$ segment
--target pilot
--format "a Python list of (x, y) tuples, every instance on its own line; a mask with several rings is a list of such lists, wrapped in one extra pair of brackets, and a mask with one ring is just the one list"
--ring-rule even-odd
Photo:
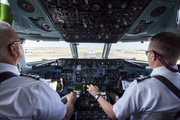
[[(23, 56), (21, 44), (22, 42), (15, 31), (13, 29), (7, 22), (0, 21), (0, 80), (1, 78), (0, 85), (0, 115), (7, 117), (8, 119), (17, 120), (63, 120), (70, 119), (74, 109), (74, 104), (76, 100), (76, 93), (71, 92), (71, 93), (67, 95), (67, 103), (64, 105), (61, 101), (60, 97), (54, 90), (50, 88), (49, 84), (43, 79), (36, 76), (26, 77), (28, 76), (21, 76), (16, 66)], [(7, 78), (3, 80), (2, 78)]]
[[(171, 112), (177, 112), (180, 108), (180, 99), (173, 93), (160, 81), (159, 81), (154, 77), (146, 77), (148, 78), (138, 82), (139, 81), (135, 79), (125, 91), (122, 97), (113, 105), (112, 105), (102, 97), (97, 87), (93, 85), (87, 85), (87, 90), (91, 95), (95, 97), (104, 110), (108, 116), (112, 119), (124, 120), (130, 116), (130, 120), (145, 120), (149, 113), (158, 112), (162, 112), (166, 111)], [(150, 76), (159, 75), (161, 75), (165, 77), (171, 81), (179, 90), (180, 88), (180, 74), (178, 73), (176, 64), (178, 60), (179, 57), (180, 59), (180, 36), (170, 32), (164, 32), (157, 34), (149, 38), (150, 42), (147, 50), (146, 53), (148, 60), (150, 66), (153, 70)]]

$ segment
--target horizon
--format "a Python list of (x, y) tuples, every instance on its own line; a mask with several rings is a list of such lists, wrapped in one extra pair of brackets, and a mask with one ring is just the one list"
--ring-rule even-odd
[[(45, 47), (45, 48), (49, 47), (53, 48), (52, 47), (54, 48), (59, 47), (69, 48), (69, 43), (68, 43), (64, 41), (51, 42), (47, 41), (41, 41), (37, 42), (37, 41), (26, 40), (25, 44), (22, 46), (25, 48), (38, 48)], [(143, 42), (145, 43), (137, 42), (120, 42), (116, 43), (113, 43), (111, 47), (111, 49), (147, 49), (148, 47), (149, 42)], [(102, 48), (103, 50), (104, 44), (105, 43), (78, 43), (80, 44), (76, 47), (81, 48)]]

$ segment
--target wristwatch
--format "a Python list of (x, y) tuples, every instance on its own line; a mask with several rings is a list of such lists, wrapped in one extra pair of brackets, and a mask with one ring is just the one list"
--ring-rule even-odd
[(97, 94), (94, 96), (95, 100), (99, 100), (98, 99), (101, 95), (102, 94)]

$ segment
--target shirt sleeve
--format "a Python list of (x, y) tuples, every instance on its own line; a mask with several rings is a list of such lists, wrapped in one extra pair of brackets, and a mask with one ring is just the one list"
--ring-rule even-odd
[(34, 109), (34, 113), (33, 117), (34, 119), (43, 120), (61, 120), (65, 117), (67, 109), (65, 105), (63, 104), (59, 95), (45, 83), (43, 82), (38, 82), (40, 83), (36, 85), (34, 89), (34, 92), (36, 97), (36, 101)]
[[(146, 94), (145, 96), (146, 91), (143, 91), (146, 89), (141, 88), (138, 84), (136, 80), (131, 83), (131, 84), (126, 90), (121, 98), (114, 104), (113, 109), (114, 112), (116, 116), (119, 120), (123, 120), (130, 116), (130, 115), (135, 114), (141, 111), (143, 111), (143, 106), (144, 108), (143, 103), (144, 99), (143, 98), (147, 99), (146, 98)], [(145, 97), (142, 97), (143, 96)]]

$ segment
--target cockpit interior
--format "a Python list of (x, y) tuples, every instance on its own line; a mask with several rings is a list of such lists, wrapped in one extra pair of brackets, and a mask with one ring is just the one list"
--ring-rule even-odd
[[(180, 34), (180, 7), (179, 0), (7, 0), (10, 10), (7, 15), (9, 21), (12, 21), (12, 26), (15, 30), (20, 38), (22, 38), (33, 41), (47, 41), (54, 42), (63, 41), (69, 43), (70, 49), (72, 56), (71, 58), (65, 58), (62, 56), (58, 56), (58, 59), (54, 59), (46, 61), (40, 61), (29, 64), (25, 61), (25, 55), (18, 65), (20, 72), (27, 74), (36, 74), (44, 78), (52, 83), (56, 82), (55, 89), (60, 96), (64, 96), (72, 91), (78, 92), (78, 98), (75, 107), (74, 113), (71, 119), (74, 120), (110, 120), (98, 103), (86, 90), (86, 85), (92, 84), (98, 86), (104, 98), (114, 105), (115, 100), (111, 99), (114, 93), (120, 97), (131, 82), (137, 77), (150, 75), (152, 70), (149, 66), (147, 61), (129, 60), (122, 58), (110, 58), (108, 57), (112, 44), (116, 44), (120, 42), (146, 42), (150, 36), (165, 31), (172, 31), (175, 33)], [(94, 58), (78, 58), (78, 44), (82, 43), (100, 43), (104, 45), (102, 53), (100, 58), (92, 57)], [(89, 51), (93, 53), (93, 49)], [(4, 0), (0, 0), (1, 3)]]

